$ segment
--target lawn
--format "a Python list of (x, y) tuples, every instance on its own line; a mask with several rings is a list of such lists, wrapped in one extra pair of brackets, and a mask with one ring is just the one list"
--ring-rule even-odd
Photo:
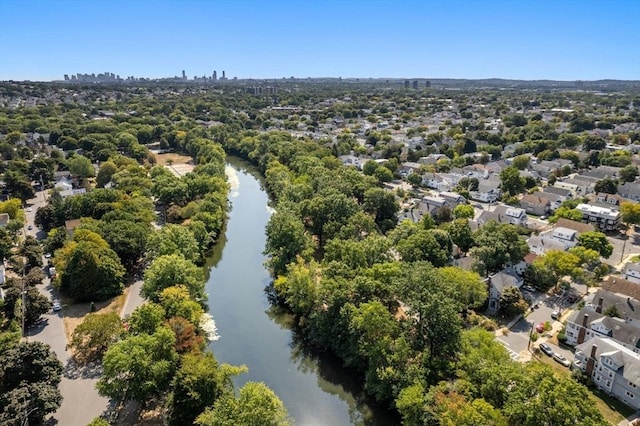
[[(91, 313), (91, 303), (73, 303), (63, 297), (61, 301), (63, 306), (64, 312), (63, 322), (67, 341), (71, 341), (72, 334), (76, 327), (84, 321), (86, 315)], [(128, 285), (124, 290), (123, 294), (102, 302), (95, 302), (95, 312), (104, 314), (105, 313), (113, 312), (120, 313), (125, 303), (130, 288)]]

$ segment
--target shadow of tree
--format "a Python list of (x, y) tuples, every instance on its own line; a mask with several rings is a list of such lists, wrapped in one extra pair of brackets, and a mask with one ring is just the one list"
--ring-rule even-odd
[(102, 364), (97, 362), (89, 362), (85, 364), (80, 364), (76, 362), (73, 358), (69, 358), (66, 365), (64, 367), (63, 373), (64, 377), (72, 380), (75, 379), (92, 379), (100, 377), (103, 371)]

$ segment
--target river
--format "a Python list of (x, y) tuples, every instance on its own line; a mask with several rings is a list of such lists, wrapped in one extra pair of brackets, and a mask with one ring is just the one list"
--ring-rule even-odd
[(398, 419), (385, 410), (365, 402), (360, 386), (351, 373), (340, 366), (340, 361), (329, 356), (313, 354), (302, 346), (299, 337), (292, 329), (292, 316), (270, 305), (264, 290), (270, 283), (270, 275), (264, 266), (265, 228), (271, 213), (268, 197), (261, 184), (258, 173), (239, 160), (231, 159), (227, 167), (231, 190), (229, 199), (232, 205), (224, 233), (207, 262), (208, 276), (206, 287), (209, 297), (209, 307), (217, 326), (220, 338), (209, 345), (219, 362), (248, 366), (249, 372), (233, 379), (237, 388), (249, 381), (265, 382), (282, 400), (296, 425), (377, 425), (398, 423)]

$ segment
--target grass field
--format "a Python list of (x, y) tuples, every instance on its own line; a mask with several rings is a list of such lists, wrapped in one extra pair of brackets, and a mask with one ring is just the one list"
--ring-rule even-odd
[(164, 153), (162, 154), (155, 154), (156, 159), (158, 164), (163, 166), (168, 163), (175, 164), (186, 164), (192, 161), (191, 157), (175, 153)]

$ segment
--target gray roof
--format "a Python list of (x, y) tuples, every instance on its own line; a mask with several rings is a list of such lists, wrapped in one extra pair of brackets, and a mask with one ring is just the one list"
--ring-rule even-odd
[(549, 193), (564, 197), (567, 197), (571, 196), (571, 191), (565, 189), (552, 186), (548, 186), (543, 189), (543, 192)]
[(609, 338), (595, 337), (575, 347), (576, 351), (580, 351), (588, 357), (591, 353), (592, 348), (596, 346), (595, 358), (600, 360), (603, 355), (614, 360), (619, 365), (623, 367), (617, 372), (622, 375), (624, 379), (637, 385), (640, 384), (640, 355)]

